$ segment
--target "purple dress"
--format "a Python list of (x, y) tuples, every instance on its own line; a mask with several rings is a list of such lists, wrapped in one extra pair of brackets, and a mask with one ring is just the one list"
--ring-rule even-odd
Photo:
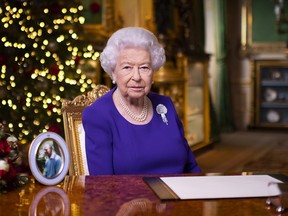
[[(85, 108), (82, 114), (82, 120), (85, 131), (85, 141), (88, 166), (90, 175), (132, 174), (170, 174), (193, 173), (200, 173), (201, 171), (184, 136), (183, 126), (177, 114), (171, 99), (169, 97), (156, 94), (151, 92), (147, 95), (152, 102), (154, 114), (150, 122), (144, 125), (135, 125), (129, 122), (119, 113), (114, 104), (112, 99), (112, 95), (116, 88), (114, 88), (96, 101), (91, 105)], [(157, 114), (156, 107), (159, 103), (166, 106), (168, 111), (166, 115), (168, 121), (168, 125), (163, 122), (161, 115)]]

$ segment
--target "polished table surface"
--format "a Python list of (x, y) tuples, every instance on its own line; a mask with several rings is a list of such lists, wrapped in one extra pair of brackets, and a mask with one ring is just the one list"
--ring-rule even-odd
[(0, 195), (0, 215), (59, 215), (115, 215), (119, 216), (126, 215), (175, 215), (179, 216), (183, 215), (202, 216), (226, 216), (230, 215), (237, 216), (253, 216), (278, 215), (274, 208), (270, 208), (265, 204), (266, 198), (249, 198), (193, 200), (175, 200), (161, 201), (143, 180), (143, 176), (123, 176), (67, 176), (58, 186), (44, 186), (37, 182), (31, 177), (28, 183), (24, 186), (12, 190), (5, 194)]

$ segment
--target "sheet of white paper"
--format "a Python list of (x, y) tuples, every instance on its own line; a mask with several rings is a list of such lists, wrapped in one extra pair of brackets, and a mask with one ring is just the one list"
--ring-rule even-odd
[(239, 175), (234, 175), (230, 176), (192, 176), (170, 177), (161, 177), (161, 179), (176, 195), (181, 199), (203, 199), (224, 198), (259, 197), (267, 197), (271, 194), (268, 189), (269, 182), (281, 182), (281, 181), (268, 175), (247, 175), (243, 176)]

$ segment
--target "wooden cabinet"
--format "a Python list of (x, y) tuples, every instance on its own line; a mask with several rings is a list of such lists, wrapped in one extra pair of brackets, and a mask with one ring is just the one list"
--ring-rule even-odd
[(185, 79), (182, 64), (183, 64), (182, 59), (183, 58), (179, 58), (177, 62), (173, 62), (167, 61), (164, 66), (160, 68), (160, 70), (155, 73), (154, 76), (154, 83), (152, 86), (152, 91), (154, 91), (160, 94), (169, 96), (172, 100), (177, 111), (178, 115), (182, 122), (184, 121), (184, 87)]
[(184, 113), (184, 122), (186, 137), (190, 146), (194, 150), (201, 148), (207, 145), (211, 144), (211, 136), (210, 111), (209, 94), (208, 71), (208, 55), (204, 55), (200, 56), (189, 56), (184, 59), (184, 72), (185, 76), (184, 95), (185, 108)]
[(253, 119), (253, 125), (257, 127), (288, 127), (288, 61), (280, 60), (258, 60), (254, 62), (254, 70), (255, 78), (253, 108), (254, 106)]
[(210, 131), (210, 108), (209, 99), (208, 76), (208, 56), (199, 57), (179, 55), (176, 64), (168, 61), (159, 71), (155, 73), (154, 79), (153, 90), (161, 94), (170, 96), (175, 106), (179, 116), (183, 123), (187, 140), (190, 146), (194, 150), (199, 149), (207, 145), (211, 144)]

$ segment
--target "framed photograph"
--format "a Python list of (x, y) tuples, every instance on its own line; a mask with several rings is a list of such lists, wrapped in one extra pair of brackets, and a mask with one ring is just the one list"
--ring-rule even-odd
[(104, 46), (109, 38), (111, 33), (115, 30), (115, 12), (114, 5), (115, 5), (113, 0), (84, 0), (83, 2), (84, 12), (83, 16), (85, 17), (85, 22), (83, 26), (83, 32), (85, 39), (86, 40), (96, 42), (100, 46)]
[(29, 210), (30, 212), (29, 216), (30, 215), (47, 215), (48, 213), (52, 215), (70, 215), (70, 202), (68, 197), (64, 190), (60, 188), (55, 186), (51, 186), (43, 189), (37, 194), (35, 198), (34, 198)]
[(29, 165), (32, 173), (36, 180), (41, 183), (45, 185), (53, 185), (57, 184), (63, 180), (67, 173), (69, 168), (70, 160), (69, 152), (65, 140), (61, 136), (53, 132), (44, 132), (37, 136), (32, 142), (29, 151)]
[[(104, 16), (105, 8), (105, 0), (83, 0), (82, 2), (84, 7), (83, 14), (85, 18), (85, 23), (90, 24), (102, 24)], [(104, 8), (103, 6), (104, 4)]]
[[(243, 0), (242, 3), (241, 28), (241, 39), (242, 49), (243, 53), (254, 54), (266, 52), (273, 53), (285, 53), (286, 49), (287, 35), (279, 33), (275, 12), (275, 2), (270, 0)], [(287, 7), (286, 2), (285, 4), (285, 10)], [(265, 16), (262, 15), (265, 14)]]

